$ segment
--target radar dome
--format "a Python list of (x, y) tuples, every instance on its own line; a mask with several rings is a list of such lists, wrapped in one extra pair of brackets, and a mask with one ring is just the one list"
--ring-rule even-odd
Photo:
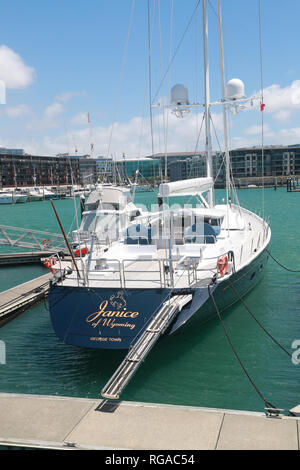
[(171, 92), (171, 103), (178, 106), (184, 105), (188, 105), (189, 104), (188, 95), (188, 90), (184, 85), (180, 84), (177, 84), (172, 87)]
[(228, 81), (228, 82), (226, 86), (226, 99), (230, 100), (234, 100), (241, 99), (245, 97), (245, 90), (244, 83), (239, 79), (235, 78)]

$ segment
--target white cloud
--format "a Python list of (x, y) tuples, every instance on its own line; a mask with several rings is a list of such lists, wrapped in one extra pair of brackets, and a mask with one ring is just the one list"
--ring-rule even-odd
[(68, 91), (63, 93), (62, 92), (59, 96), (58, 94), (55, 99), (60, 102), (66, 103), (67, 102), (71, 100), (72, 98), (86, 94), (85, 93), (85, 91)]
[[(34, 141), (26, 142), (22, 145), (27, 151), (52, 155), (62, 152), (74, 153), (75, 143), (79, 154), (85, 154), (90, 152), (91, 138), (94, 145), (94, 155), (112, 155), (116, 158), (122, 158), (123, 151), (127, 157), (143, 157), (152, 153), (151, 128), (149, 118), (136, 117), (124, 122), (117, 122), (112, 126), (95, 126), (89, 127), (87, 113), (83, 112), (73, 115), (64, 127), (61, 117), (66, 111), (65, 102), (59, 101), (57, 96), (55, 101), (46, 108), (41, 118), (28, 124), (28, 129), (32, 131), (42, 131), (44, 135), (38, 139), (38, 133), (34, 133)], [(265, 103), (264, 141), (265, 145), (291, 144), (300, 142), (300, 128), (296, 127), (289, 129), (287, 123), (289, 118), (300, 109), (300, 80), (292, 82), (288, 87), (273, 85), (265, 89)], [(178, 119), (170, 112), (167, 119), (163, 119), (162, 110), (157, 110), (153, 115), (153, 131), (154, 153), (189, 151), (203, 151), (205, 147), (205, 127), (203, 123), (200, 139), (197, 147), (197, 138), (202, 122), (203, 114), (192, 112), (183, 119)], [(230, 147), (261, 145), (261, 128), (258, 117), (260, 118), (259, 103), (255, 102), (256, 115), (245, 111), (233, 119), (230, 131)], [(219, 150), (219, 144), (223, 150), (223, 131), (222, 112), (212, 113), (213, 124), (211, 130), (214, 150)], [(45, 130), (57, 127), (56, 135), (46, 135)], [(245, 129), (238, 133), (237, 129), (242, 122)], [(278, 130), (278, 122), (285, 124), (283, 129)], [(164, 122), (167, 123), (167, 132), (165, 135)], [(215, 129), (218, 136), (218, 143), (215, 137)], [(66, 136), (65, 127), (70, 130)]]
[(45, 109), (45, 118), (51, 120), (64, 112), (64, 107), (61, 103), (55, 102), (54, 102)]
[(292, 114), (291, 110), (284, 109), (275, 113), (274, 116), (275, 119), (280, 122), (288, 122), (291, 118)]
[(26, 129), (29, 131), (44, 131), (42, 130), (58, 127), (58, 117), (66, 111), (64, 107), (61, 103), (55, 102), (46, 107), (44, 111), (43, 116), (39, 119), (36, 118), (26, 123)]
[[(262, 131), (262, 126), (260, 125), (255, 125), (248, 127), (244, 132), (245, 135), (253, 136), (256, 135), (261, 135)], [(268, 124), (264, 124), (264, 132), (269, 132), (270, 128)]]
[[(300, 80), (295, 80), (289, 85), (282, 87), (278, 84), (274, 84), (264, 89), (264, 93), (265, 113), (276, 113), (275, 115), (276, 119), (286, 120), (290, 117), (287, 113), (288, 111), (290, 112), (300, 110)], [(252, 108), (247, 109), (257, 109), (259, 106), (259, 101), (255, 100)], [(256, 93), (255, 96), (260, 96), (260, 94)], [(282, 114), (284, 110), (286, 114)]]
[(4, 45), (0, 45), (0, 80), (3, 80), (5, 84), (7, 89), (21, 88), (25, 87), (29, 85), (33, 82), (34, 78), (34, 69), (26, 65), (18, 54), (11, 49)]
[(70, 123), (73, 126), (77, 126), (75, 127), (87, 125), (88, 121), (88, 117), (87, 113), (83, 112), (77, 114), (71, 118)]
[(8, 117), (12, 118), (16, 118), (24, 116), (30, 114), (31, 110), (31, 108), (27, 105), (21, 104), (21, 105), (10, 107), (6, 107), (5, 109), (5, 113)]
[[(129, 158), (146, 156), (152, 154), (152, 145), (150, 121), (141, 117), (137, 117), (133, 118), (127, 122), (116, 122), (113, 127), (113, 133), (112, 126), (97, 126), (92, 128), (92, 132), (88, 125), (86, 113), (80, 113), (79, 115), (72, 117), (82, 121), (83, 125), (80, 129), (73, 129), (66, 134), (61, 130), (60, 135), (54, 136), (44, 136), (40, 141), (40, 153), (52, 155), (67, 152), (74, 153), (75, 143), (79, 154), (83, 154), (90, 153), (91, 138), (94, 144), (94, 155), (112, 155), (116, 158), (121, 158), (123, 153)], [(153, 130), (154, 152), (159, 153), (164, 152), (166, 148), (168, 152), (185, 151), (204, 151), (204, 124), (202, 130), (198, 145), (196, 150), (196, 145), (200, 127), (202, 120), (202, 115), (197, 115), (192, 113), (182, 120), (170, 114), (168, 119), (167, 148), (165, 142), (163, 124), (163, 119), (161, 113), (153, 118)], [(221, 128), (222, 122), (222, 114), (214, 114), (212, 117), (214, 122), (214, 126), (218, 132)], [(34, 144), (30, 142), (30, 147), (23, 146), (30, 152), (37, 148), (36, 141)], [(40, 122), (35, 123), (40, 126), (44, 123)], [(214, 140), (214, 148), (218, 148), (216, 143)], [(112, 134), (111, 145), (109, 146), (111, 134)], [(221, 142), (222, 138), (219, 134), (219, 139)]]

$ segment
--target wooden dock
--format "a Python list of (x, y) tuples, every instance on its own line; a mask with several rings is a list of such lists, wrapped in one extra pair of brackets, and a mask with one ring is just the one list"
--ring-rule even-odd
[(11, 253), (0, 254), (0, 266), (18, 265), (25, 264), (40, 264), (43, 259), (49, 257), (53, 255), (53, 251), (32, 251), (34, 252)]
[(50, 272), (44, 275), (0, 293), (0, 326), (8, 322), (18, 314), (27, 308), (43, 298), (47, 295), (49, 288), (49, 280), (54, 275)]
[(97, 400), (51, 396), (19, 395), (1, 393), (0, 398), (0, 445), (7, 449), (11, 446), (48, 449), (125, 450), (299, 450), (300, 410), (297, 416), (267, 417), (262, 413), (180, 406), (127, 402), (120, 402), (112, 405)]

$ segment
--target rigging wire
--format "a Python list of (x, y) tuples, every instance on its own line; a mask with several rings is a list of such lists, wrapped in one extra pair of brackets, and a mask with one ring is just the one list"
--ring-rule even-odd
[(148, 31), (148, 68), (149, 90), (149, 103), (150, 119), (151, 141), (152, 157), (154, 154), (154, 147), (153, 126), (153, 116), (151, 102), (152, 104), (152, 89), (151, 68), (151, 23), (150, 0), (148, 0), (147, 4), (148, 8), (147, 7)]
[(192, 14), (184, 31), (182, 35), (171, 59), (165, 72), (161, 81), (153, 98), (153, 100), (151, 104), (153, 104), (157, 97), (160, 91), (164, 81), (171, 67), (178, 52), (187, 33), (195, 15), (201, 0), (197, 0), (196, 4), (193, 10)]
[[(224, 35), (232, 48), (240, 60), (245, 69), (245, 70), (251, 79), (253, 80), (256, 78), (252, 74), (250, 70), (247, 66), (247, 64), (243, 56), (236, 47), (234, 42), (231, 38), (229, 32), (225, 27), (223, 24), (223, 29)], [(211, 2), (211, 0), (208, 0), (208, 3), (211, 8), (212, 11), (217, 18), (218, 14), (216, 10)]]
[(115, 104), (113, 117), (113, 121), (109, 138), (107, 154), (107, 157), (109, 157), (112, 139), (115, 124), (118, 107), (120, 95), (121, 87), (123, 79), (127, 54), (129, 41), (131, 32), (134, 13), (135, 5), (135, 0), (132, 0), (131, 10), (127, 35), (122, 62), (120, 76), (117, 92), (116, 100)]
[(264, 204), (265, 206), (264, 195), (264, 106), (265, 108), (264, 100), (264, 96), (263, 73), (263, 64), (262, 41), (262, 31), (261, 4), (261, 0), (258, 0), (258, 11), (259, 33), (259, 44), (260, 66), (260, 76), (261, 98), (261, 103), (260, 107), (261, 115), (261, 149), (262, 171), (262, 209), (263, 221), (265, 214)]
[[(143, 134), (144, 134), (145, 117), (146, 105), (147, 98), (148, 78), (148, 66), (147, 68), (147, 77), (145, 80), (144, 97), (142, 110), (141, 125), (139, 138), (138, 149), (138, 161), (134, 179), (134, 183), (135, 183), (133, 194), (133, 198), (135, 197), (137, 182), (138, 184), (138, 175), (141, 174), (140, 169), (141, 150)], [(153, 35), (154, 19), (154, 14), (152, 23), (150, 37), (151, 35), (151, 42), (152, 40)], [(155, 0), (153, 0), (153, 10), (155, 7)], [(159, 0), (158, 1), (158, 6), (159, 4)]]
[[(204, 112), (202, 118), (202, 119), (198, 134), (195, 146), (195, 149), (193, 153), (194, 153), (194, 157), (196, 157), (196, 155), (198, 152), (198, 147), (203, 126), (205, 118)], [(188, 176), (188, 178), (190, 178), (192, 173), (193, 167), (192, 163), (190, 169)]]
[[(167, 110), (166, 117), (166, 123), (164, 131), (165, 156), (165, 158), (164, 163), (165, 161), (164, 170), (164, 176), (165, 182), (167, 182), (168, 176), (167, 172), (168, 168), (167, 162), (167, 158), (168, 136), (168, 129), (169, 117), (169, 113)], [(169, 61), (171, 60), (172, 52), (172, 46), (173, 24), (173, 15), (174, 5), (173, 0), (171, 0), (171, 5), (170, 22), (169, 43)], [(168, 92), (168, 96), (170, 93), (170, 69), (168, 72), (168, 86), (167, 88)]]

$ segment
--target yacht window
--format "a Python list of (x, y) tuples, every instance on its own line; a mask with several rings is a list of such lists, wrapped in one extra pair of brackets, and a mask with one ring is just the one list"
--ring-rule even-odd
[(108, 210), (120, 210), (120, 206), (119, 203), (103, 203), (102, 205), (103, 209)]
[(110, 231), (117, 230), (119, 223), (119, 216), (118, 214), (110, 213), (101, 213), (103, 214), (97, 216), (95, 231), (98, 232), (105, 232)]
[(86, 213), (88, 214), (83, 214), (80, 229), (83, 231), (92, 231), (95, 229), (95, 225), (96, 221), (95, 213)]

